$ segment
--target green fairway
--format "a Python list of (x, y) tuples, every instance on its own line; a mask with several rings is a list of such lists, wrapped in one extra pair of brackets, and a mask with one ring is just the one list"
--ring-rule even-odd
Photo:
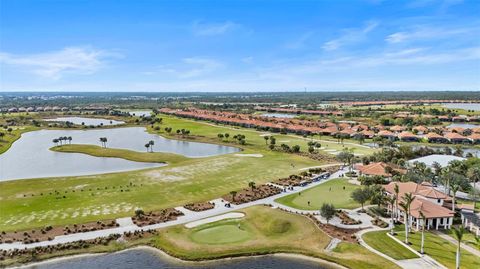
[(215, 223), (204, 225), (194, 231), (191, 235), (192, 240), (198, 243), (213, 244), (217, 244), (232, 243), (241, 242), (249, 239), (253, 237), (252, 233), (247, 230), (246, 227), (242, 227), (240, 221), (232, 220), (225, 221), (220, 221)]
[(366, 243), (375, 249), (397, 260), (410, 259), (418, 258), (418, 256), (408, 249), (403, 246), (387, 235), (387, 231), (376, 231), (365, 233), (362, 237)]
[(304, 216), (296, 215), (263, 206), (256, 206), (241, 210), (246, 216), (241, 219), (220, 221), (189, 229), (181, 225), (161, 230), (155, 241), (154, 245), (172, 255), (189, 260), (199, 260), (246, 255), (281, 253), (296, 253), (311, 256), (338, 263), (347, 267), (362, 268), (368, 269), (373, 268), (398, 268), (392, 263), (356, 244), (342, 243), (332, 252), (326, 252), (325, 248), (331, 239), (311, 221)]
[[(430, 232), (425, 232), (425, 253), (433, 258), (442, 264), (449, 268), (455, 268), (456, 245)], [(461, 264), (460, 268), (468, 269), (473, 268), (480, 268), (480, 258), (463, 249), (461, 252)], [(411, 233), (409, 237), (409, 241), (414, 249), (418, 251), (420, 250), (421, 238), (421, 233), (417, 232), (415, 233)], [(398, 231), (396, 237), (403, 241), (405, 237), (405, 232)]]
[[(359, 186), (348, 183), (346, 179), (339, 179), (333, 179), (317, 186), (306, 190), (299, 193), (293, 194), (277, 199), (276, 202), (295, 208), (305, 210), (319, 210), (323, 203), (332, 203), (337, 208), (352, 209), (360, 207), (360, 205), (351, 199), (350, 195), (352, 191), (359, 187)], [(310, 206), (307, 204), (310, 200)]]

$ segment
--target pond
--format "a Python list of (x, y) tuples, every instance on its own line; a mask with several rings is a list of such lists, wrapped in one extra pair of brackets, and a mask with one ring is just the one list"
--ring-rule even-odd
[(454, 109), (460, 109), (469, 110), (480, 111), (480, 103), (444, 103), (443, 106), (447, 108)]
[(60, 118), (46, 119), (45, 120), (45, 121), (56, 122), (70, 122), (76, 125), (84, 125), (88, 126), (91, 125), (95, 126), (102, 125), (108, 126), (115, 125), (123, 124), (126, 122), (120, 121), (106, 119), (96, 118), (73, 117), (58, 117)]
[(279, 113), (264, 113), (260, 115), (266, 117), (285, 118), (294, 118), (299, 115), (295, 114)]
[(455, 123), (448, 125), (447, 128), (461, 127), (462, 128), (467, 129), (471, 129), (475, 128), (480, 127), (480, 125), (469, 124), (463, 123)]
[(39, 269), (82, 269), (86, 268), (93, 269), (102, 269), (106, 268), (125, 269), (135, 268), (142, 269), (230, 269), (309, 269), (313, 268), (318, 269), (326, 269), (332, 267), (321, 263), (309, 260), (294, 258), (290, 258), (279, 256), (266, 256), (242, 258), (226, 260), (192, 263), (194, 262), (186, 262), (178, 261), (152, 250), (138, 249), (124, 251), (115, 253), (92, 256), (76, 257), (55, 261), (41, 263), (36, 265), (26, 266), (22, 268)]
[(143, 110), (141, 111), (128, 111), (129, 114), (133, 116), (136, 116), (141, 117), (150, 116), (152, 112), (152, 110)]
[(117, 158), (102, 158), (76, 153), (62, 153), (49, 150), (54, 145), (52, 140), (62, 136), (72, 136), (72, 143), (101, 145), (99, 138), (104, 136), (108, 139), (107, 146), (111, 148), (119, 148), (145, 152), (145, 144), (152, 139), (155, 143), (152, 150), (156, 151), (169, 152), (195, 158), (238, 152), (238, 148), (212, 144), (174, 140), (147, 133), (144, 127), (123, 128), (88, 130), (42, 130), (25, 133), (20, 139), (16, 141), (8, 151), (0, 155), (0, 181), (16, 179), (48, 177), (86, 175), (134, 170), (161, 166), (164, 164), (135, 162)]

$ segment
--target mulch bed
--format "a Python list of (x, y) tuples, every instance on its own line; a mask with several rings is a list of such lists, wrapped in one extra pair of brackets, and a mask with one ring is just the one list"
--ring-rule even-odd
[(114, 220), (106, 220), (104, 221), (91, 222), (82, 224), (75, 224), (67, 226), (48, 226), (44, 228), (28, 230), (8, 232), (0, 231), (0, 243), (22, 242), (27, 244), (42, 241), (53, 240), (53, 238), (60, 235), (64, 235), (76, 233), (93, 231), (117, 227), (120, 225)]
[(145, 231), (124, 232), (123, 236), (119, 234), (114, 234), (106, 237), (102, 237), (90, 240), (82, 240), (74, 242), (49, 246), (40, 247), (36, 247), (32, 249), (24, 249), (6, 250), (0, 251), (0, 261), (12, 258), (23, 257), (27, 260), (21, 262), (26, 262), (35, 261), (37, 255), (57, 253), (57, 252), (62, 251), (81, 249), (85, 249), (97, 245), (107, 245), (111, 242), (115, 240), (119, 241), (122, 240), (132, 240), (142, 238), (150, 237), (159, 233), (155, 230), (147, 230)]
[(139, 216), (133, 216), (132, 219), (133, 223), (140, 227), (169, 221), (176, 220), (178, 216), (180, 216), (184, 215), (182, 212), (177, 210), (173, 208), (170, 208), (159, 211), (156, 211), (147, 213)]
[(339, 209), (335, 215), (339, 217), (341, 219), (341, 223), (345, 225), (352, 225), (361, 224), (361, 221), (356, 220), (350, 217), (349, 217), (347, 213)]
[(185, 208), (192, 211), (199, 212), (209, 210), (214, 208), (215, 207), (215, 203), (209, 202), (200, 202), (196, 203), (193, 203), (187, 204), (183, 207)]
[(330, 236), (341, 240), (344, 241), (352, 243), (357, 243), (358, 241), (357, 237), (354, 234), (363, 229), (349, 229), (341, 228), (334, 226), (330, 224), (324, 224), (317, 220), (314, 216), (310, 215), (310, 219), (316, 223), (316, 224), (319, 228)]
[(230, 203), (237, 204), (241, 204), (261, 199), (275, 195), (281, 193), (283, 189), (271, 185), (263, 184), (252, 188), (246, 188), (242, 190), (237, 192), (234, 198), (231, 194), (224, 195), (222, 198)]
[(278, 185), (287, 187), (290, 186), (300, 186), (302, 182), (304, 182), (310, 184), (312, 181), (310, 177), (308, 176), (295, 175), (291, 175), (287, 178), (282, 178), (275, 181), (273, 183)]

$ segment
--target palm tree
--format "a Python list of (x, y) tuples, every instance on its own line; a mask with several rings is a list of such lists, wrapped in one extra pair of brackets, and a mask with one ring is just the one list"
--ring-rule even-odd
[(424, 242), (425, 238), (424, 235), (426, 219), (425, 215), (420, 210), (420, 217), (422, 220), (422, 227), (421, 242), (421, 246), (420, 253), (423, 254), (424, 254)]
[(60, 141), (56, 138), (52, 140), (53, 144), (54, 142), (56, 146), (57, 146), (59, 142)]
[(467, 172), (467, 176), (469, 180), (473, 183), (473, 195), (474, 209), (476, 206), (476, 183), (480, 181), (480, 167), (471, 167)]
[(150, 149), (150, 144), (148, 143), (144, 145), (148, 153), (149, 147)]
[[(413, 193), (406, 193), (403, 198), (405, 201), (405, 202), (408, 206), (408, 215), (411, 216), (411, 204), (415, 198), (412, 194)], [(410, 223), (408, 219), (409, 225), (409, 231), (411, 231)]]
[(153, 152), (153, 148), (154, 142), (153, 140), (150, 140), (149, 143), (151, 151), (152, 152)]
[(460, 186), (457, 181), (451, 181), (450, 187), (452, 191), (453, 195), (452, 193), (452, 211), (455, 211), (455, 204), (456, 194), (457, 192), (460, 188)]
[(398, 206), (399, 200), (399, 188), (398, 184), (395, 183), (394, 189), (395, 195), (395, 218), (397, 222), (398, 220), (398, 212), (399, 204)]
[(69, 144), (71, 144), (72, 138), (70, 135), (67, 139), (69, 142)]
[(409, 227), (410, 225), (409, 221), (410, 217), (410, 207), (412, 202), (414, 198), (412, 194), (410, 193), (406, 193), (403, 198), (404, 202), (400, 202), (400, 207), (403, 209), (404, 213), (405, 234), (405, 243), (408, 244)]
[(460, 257), (461, 243), (464, 235), (466, 231), (464, 227), (462, 226), (458, 227), (460, 228), (453, 228), (453, 232), (455, 237), (456, 238), (458, 243), (457, 247), (456, 258), (456, 267), (454, 268), (459, 269), (460, 267)]
[(264, 136), (264, 138), (266, 145), (268, 144), (269, 136)]
[(392, 236), (394, 233), (394, 207), (397, 201), (395, 196), (390, 196), (386, 197), (386, 199), (387, 203), (390, 205), (391, 209), (391, 230), (390, 232)]
[(232, 197), (232, 201), (235, 201), (235, 197), (237, 193), (237, 191), (231, 191), (230, 193)]
[(255, 182), (252, 181), (248, 183), (249, 186), (252, 190), (252, 192), (255, 188)]

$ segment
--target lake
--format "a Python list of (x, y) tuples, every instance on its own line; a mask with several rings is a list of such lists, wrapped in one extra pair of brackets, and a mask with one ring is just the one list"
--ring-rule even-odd
[(150, 116), (152, 112), (151, 110), (144, 110), (140, 111), (128, 111), (129, 114), (133, 116), (137, 116), (139, 117), (146, 116)]
[(125, 251), (109, 254), (81, 257), (75, 257), (58, 261), (47, 262), (23, 267), (21, 268), (40, 269), (82, 269), (86, 268), (93, 269), (167, 269), (293, 269), (325, 269), (330, 267), (315, 261), (277, 256), (264, 256), (205, 262), (201, 262), (195, 263), (178, 261), (152, 250), (140, 249), (133, 249)]
[(443, 106), (447, 108), (454, 109), (458, 109), (471, 110), (480, 111), (480, 103), (444, 103)]
[(480, 125), (469, 124), (463, 123), (455, 123), (448, 125), (447, 128), (461, 127), (462, 128), (467, 129), (471, 129), (475, 128), (480, 127)]
[(91, 125), (95, 126), (102, 125), (108, 126), (115, 125), (123, 124), (126, 122), (120, 121), (106, 119), (96, 118), (73, 117), (58, 117), (60, 118), (49, 119), (45, 119), (45, 121), (56, 122), (72, 122), (73, 124), (80, 125), (84, 125), (88, 126)]
[(74, 176), (126, 171), (163, 166), (165, 164), (135, 162), (117, 158), (101, 158), (78, 153), (62, 153), (49, 150), (54, 145), (52, 140), (61, 136), (71, 136), (73, 144), (86, 144), (101, 145), (98, 138), (103, 137), (108, 138), (107, 147), (146, 152), (144, 145), (152, 139), (155, 143), (152, 149), (156, 152), (160, 151), (174, 153), (194, 158), (211, 156), (239, 152), (238, 148), (212, 144), (174, 140), (147, 133), (145, 127), (131, 127), (125, 128), (82, 130), (42, 130), (25, 133), (20, 139), (16, 141), (8, 151), (0, 155), (0, 181), (17, 179), (65, 176)]
[(260, 115), (266, 117), (285, 118), (294, 118), (299, 115), (295, 114), (279, 113), (264, 113)]

